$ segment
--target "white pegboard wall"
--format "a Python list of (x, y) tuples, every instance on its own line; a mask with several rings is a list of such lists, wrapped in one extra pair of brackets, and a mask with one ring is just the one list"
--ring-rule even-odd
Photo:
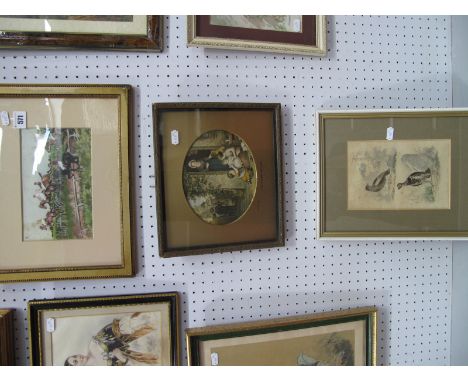
[[(17, 364), (28, 364), (26, 302), (31, 299), (175, 291), (181, 294), (182, 328), (254, 320), (371, 305), (379, 308), (378, 337), (378, 364), (407, 365), (432, 365), (449, 364), (450, 334), (451, 242), (417, 241), (375, 242), (328, 242), (315, 240), (317, 147), (313, 114), (318, 109), (358, 109), (451, 107), (450, 17), (384, 16), (330, 16), (327, 23), (328, 53), (324, 58), (186, 47), (186, 17), (165, 17), (165, 50), (161, 53), (90, 51), (46, 51), (8, 50), (0, 52), (0, 80), (4, 83), (119, 83), (132, 85), (135, 90), (135, 158), (138, 238), (138, 273), (137, 278), (1, 284), (0, 307), (16, 307)], [(169, 259), (159, 259), (157, 249), (151, 103), (176, 101), (281, 102), (283, 117), (286, 247)]]

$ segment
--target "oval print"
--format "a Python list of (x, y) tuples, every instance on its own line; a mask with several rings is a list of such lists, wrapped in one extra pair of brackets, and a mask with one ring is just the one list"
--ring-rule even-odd
[(196, 139), (188, 151), (184, 161), (183, 174), (183, 185), (185, 196), (189, 205), (196, 215), (207, 223), (219, 225), (231, 223), (241, 218), (249, 208), (254, 198), (257, 184), (257, 172), (254, 159), (251, 151), (245, 142), (238, 136), (223, 130), (215, 130), (204, 133)]

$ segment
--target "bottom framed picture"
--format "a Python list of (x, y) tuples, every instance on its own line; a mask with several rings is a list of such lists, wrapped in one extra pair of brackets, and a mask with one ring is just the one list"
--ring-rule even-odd
[(376, 365), (376, 320), (377, 312), (375, 308), (359, 308), (350, 310), (246, 323), (186, 329), (186, 337), (189, 365), (205, 366), (289, 366), (293, 365), (308, 366), (352, 366)]
[(31, 360), (31, 365), (70, 366), (98, 365), (103, 366), (134, 366), (179, 365), (178, 309), (178, 296), (176, 292), (151, 294), (47, 300), (33, 300), (28, 303), (28, 313), (29, 317)]
[(14, 309), (0, 309), (0, 366), (15, 366), (15, 355), (14, 336), (13, 321)]

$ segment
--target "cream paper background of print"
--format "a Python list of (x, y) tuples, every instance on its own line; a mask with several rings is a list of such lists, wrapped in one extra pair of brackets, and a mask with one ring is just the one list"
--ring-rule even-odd
[[(451, 157), (451, 139), (437, 139), (435, 140), (408, 140), (384, 141), (348, 141), (347, 149), (348, 203), (348, 210), (417, 210), (450, 209)], [(397, 186), (399, 182), (403, 184), (410, 174), (417, 172), (425, 172), (429, 167), (431, 171), (431, 179), (418, 186), (403, 185), (399, 190)], [(371, 186), (376, 178), (386, 170), (390, 170), (384, 185), (379, 191), (374, 192), (365, 190), (367, 185)]]
[(364, 320), (355, 321), (307, 328), (244, 336), (201, 341), (200, 346), (200, 365), (211, 365), (211, 354), (215, 352), (218, 356), (218, 366), (292, 366), (298, 364), (298, 357), (302, 354), (312, 358), (324, 364), (335, 365), (335, 361), (341, 357), (331, 347), (327, 348), (326, 343), (333, 335), (348, 340), (351, 345), (354, 356), (353, 365), (362, 366), (366, 364), (366, 324)]

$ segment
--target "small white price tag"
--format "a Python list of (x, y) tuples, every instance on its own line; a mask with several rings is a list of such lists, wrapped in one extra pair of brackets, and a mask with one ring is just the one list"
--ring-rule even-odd
[(178, 145), (179, 143), (179, 135), (178, 130), (172, 130), (171, 133), (171, 143), (174, 145)]
[(22, 129), (26, 128), (27, 124), (26, 116), (26, 112), (24, 111), (15, 111), (13, 112), (14, 126), (15, 128)]
[(46, 328), (47, 332), (54, 332), (55, 330), (55, 319), (53, 318), (48, 318), (46, 322)]
[(294, 32), (300, 32), (301, 30), (301, 20), (299, 19), (295, 19), (293, 22), (293, 28)]
[(211, 365), (213, 366), (217, 366), (219, 364), (218, 361), (218, 353), (211, 353)]
[(387, 134), (386, 139), (389, 140), (393, 140), (394, 132), (394, 128), (392, 127), (388, 127), (387, 130)]
[(8, 112), (6, 111), (1, 111), (0, 113), (0, 117), (2, 125), (3, 126), (9, 126), (10, 122), (10, 118)]

